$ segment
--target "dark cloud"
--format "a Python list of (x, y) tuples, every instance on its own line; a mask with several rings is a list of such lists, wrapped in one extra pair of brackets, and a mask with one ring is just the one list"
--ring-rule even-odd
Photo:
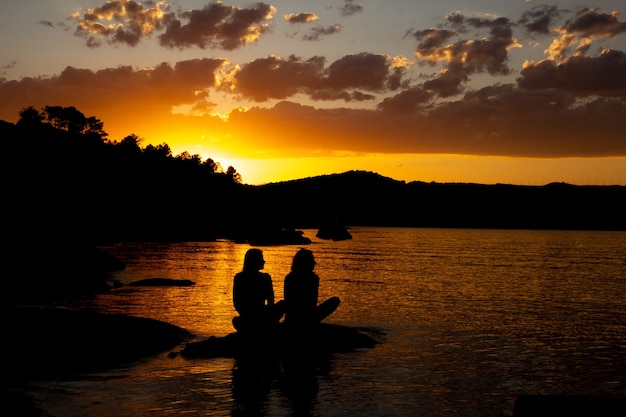
[(412, 114), (418, 109), (420, 105), (429, 101), (432, 96), (430, 92), (420, 88), (412, 88), (401, 92), (392, 97), (384, 99), (378, 106), (378, 108), (387, 112), (397, 114)]
[(355, 88), (361, 88), (370, 91), (382, 91), (385, 87), (386, 83), (389, 79), (390, 65), (390, 60), (387, 56), (367, 53), (361, 53), (356, 55), (348, 55), (341, 58), (331, 64), (328, 69), (327, 83), (330, 87), (338, 89)]
[[(370, 53), (347, 55), (330, 63), (322, 55), (309, 58), (271, 56), (233, 65), (223, 59), (200, 59), (160, 65), (150, 69), (123, 67), (94, 71), (69, 67), (57, 76), (8, 81), (0, 78), (0, 114), (17, 114), (24, 106), (70, 105), (104, 120), (127, 120), (127, 126), (138, 126), (137, 120), (150, 120), (150, 128), (157, 132), (175, 124), (170, 110), (181, 103), (205, 114), (211, 110), (213, 93), (232, 94), (232, 99), (255, 100), (260, 106), (231, 112), (229, 121), (218, 121), (234, 144), (261, 151), (271, 149), (288, 156), (288, 152), (331, 152), (337, 148), (341, 136), (343, 149), (358, 152), (443, 153), (537, 157), (592, 156), (626, 156), (626, 106), (626, 52), (613, 49), (601, 50), (597, 41), (623, 35), (626, 30), (617, 13), (604, 14), (590, 8), (571, 12), (540, 5), (521, 15), (520, 19), (475, 17), (457, 12), (432, 29), (411, 31), (416, 62), (432, 72), (410, 80), (407, 75), (408, 60)], [(163, 46), (235, 49), (262, 36), (274, 10), (263, 3), (244, 9), (213, 3), (203, 9), (172, 15), (162, 3), (139, 3), (115, 0), (80, 17), (88, 42), (132, 43), (161, 29)], [(525, 63), (523, 68), (511, 68), (509, 49), (519, 46), (514, 30), (525, 36), (555, 36), (542, 61)], [(285, 102), (267, 109), (267, 100), (287, 100), (300, 95), (314, 100), (379, 103), (370, 110), (343, 108), (322, 109)], [(471, 79), (479, 74), (481, 85), (491, 82), (485, 75), (502, 76), (520, 70), (516, 83), (499, 83), (479, 89), (472, 88)], [(187, 117), (184, 123), (200, 125), (218, 119), (207, 115), (202, 118)], [(312, 17), (306, 13), (285, 17), (288, 21), (305, 23)], [(148, 10), (162, 10), (159, 19), (151, 20), (145, 15)], [(141, 15), (148, 22), (141, 27)]]
[[(558, 92), (520, 90), (513, 85), (501, 85), (487, 88), (467, 94), (460, 100), (442, 103), (427, 110), (420, 108), (425, 92), (403, 93), (379, 106), (380, 110), (320, 109), (289, 103), (281, 103), (271, 109), (253, 108), (249, 111), (231, 114), (233, 133), (243, 141), (243, 145), (255, 149), (270, 149), (282, 155), (331, 153), (338, 150), (367, 153), (427, 153), (532, 157), (590, 157), (626, 155), (626, 141), (623, 137), (626, 121), (622, 99), (596, 99), (579, 106), (570, 95)], [(273, 132), (269, 135), (258, 135), (259, 130)]]
[(11, 61), (11, 62), (2, 66), (1, 68), (4, 70), (10, 69), (14, 67), (17, 63), (17, 61)]
[(162, 108), (168, 113), (172, 106), (204, 100), (196, 92), (216, 86), (216, 72), (228, 62), (221, 59), (198, 59), (180, 62), (173, 66), (163, 63), (152, 69), (135, 69), (129, 66), (105, 69), (97, 71), (68, 67), (57, 76), (46, 78), (33, 78), (27, 77), (20, 80), (0, 83), (0, 93), (14, 109), (10, 112), (7, 108), (2, 108), (8, 113), (17, 113), (20, 109), (31, 105), (38, 108), (47, 105), (75, 106), (97, 116), (103, 120), (109, 117), (117, 119), (120, 113), (127, 113), (131, 119), (149, 108)]
[(53, 28), (55, 27), (53, 23), (50, 21), (44, 20), (42, 20), (36, 23)]
[(417, 50), (421, 56), (428, 57), (432, 57), (431, 60), (435, 61), (444, 58), (445, 49), (441, 49), (447, 41), (458, 34), (454, 31), (444, 29), (432, 28), (423, 30), (416, 31), (413, 35), (419, 43), (418, 42)]
[(197, 46), (201, 48), (220, 48), (226, 50), (233, 50), (255, 41), (263, 34), (269, 30), (269, 21), (277, 10), (272, 6), (261, 2), (248, 9), (225, 5), (218, 2), (209, 4), (200, 10), (192, 10), (181, 14), (181, 18), (188, 22), (184, 24), (180, 19), (172, 19), (167, 25), (166, 31), (158, 37), (162, 46), (184, 48), (192, 46)]
[(273, 6), (262, 3), (258, 3), (249, 8), (243, 8), (225, 5), (220, 2), (213, 2), (203, 8), (181, 12), (178, 16), (169, 10), (169, 5), (165, 2), (148, 2), (144, 4), (130, 0), (113, 0), (107, 2), (102, 6), (87, 10), (81, 15), (77, 13), (71, 17), (78, 23), (75, 34), (85, 38), (89, 47), (100, 47), (103, 42), (135, 46), (145, 37), (161, 31), (159, 38), (161, 46), (172, 48), (186, 48), (196, 46), (202, 48), (219, 48), (227, 50), (233, 50), (255, 41), (269, 29), (269, 22), (276, 10)]
[(340, 8), (340, 12), (342, 16), (346, 17), (354, 15), (363, 11), (363, 7), (361, 5), (355, 4), (354, 0), (345, 0), (345, 4)]
[(341, 99), (348, 101), (372, 99), (371, 95), (359, 93), (351, 90), (357, 89), (373, 92), (380, 92), (399, 86), (402, 70), (388, 56), (365, 53), (349, 55), (339, 59), (325, 68), (325, 58), (315, 57), (305, 61), (293, 55), (286, 59), (274, 56), (255, 60), (245, 65), (234, 76), (236, 92), (260, 102), (270, 99), (284, 99), (302, 92), (317, 100)]
[(303, 36), (303, 40), (310, 41), (315, 41), (319, 40), (319, 38), (323, 36), (335, 34), (341, 32), (342, 29), (340, 25), (333, 25), (324, 27), (319, 25), (311, 29), (309, 33)]
[(545, 60), (535, 64), (529, 64), (521, 70), (521, 76), (518, 80), (519, 86), (526, 89), (553, 89), (565, 91), (580, 95), (601, 95), (626, 97), (626, 54), (620, 51), (612, 50), (606, 50), (598, 57), (574, 56), (561, 63), (550, 60)]
[(143, 37), (163, 28), (174, 15), (167, 12), (168, 6), (164, 3), (145, 3), (148, 7), (152, 4), (153, 8), (144, 8), (143, 4), (130, 0), (113, 0), (106, 2), (103, 6), (89, 9), (82, 14), (75, 13), (71, 18), (77, 22), (75, 34), (85, 38), (88, 46), (93, 47), (100, 46), (103, 40), (111, 44), (120, 43), (135, 47)]
[(434, 92), (441, 97), (450, 97), (458, 94), (463, 91), (463, 84), (469, 80), (469, 77), (464, 69), (463, 69), (461, 64), (455, 63), (450, 63), (446, 69), (436, 77), (423, 83), (423, 88)]
[(318, 16), (316, 14), (309, 12), (305, 12), (307, 13), (289, 14), (288, 14), (284, 16), (285, 20), (289, 22), (289, 23), (296, 24), (307, 23), (318, 19)]
[[(456, 30), (450, 30), (443, 28), (438, 28), (416, 31), (413, 35), (418, 42), (414, 55), (419, 59), (432, 64), (442, 62), (445, 67), (434, 79), (428, 81), (423, 85), (426, 89), (434, 91), (443, 97), (448, 97), (462, 92), (462, 83), (467, 82), (473, 73), (487, 72), (492, 75), (506, 75), (510, 73), (510, 69), (508, 65), (508, 50), (519, 45), (513, 35), (512, 22), (506, 18), (498, 18), (490, 19), (467, 17), (460, 13), (456, 13), (447, 17), (447, 22)], [(482, 29), (487, 30), (486, 35), (479, 32), (474, 39), (464, 39), (459, 37), (466, 32), (467, 28)]]
[(331, 88), (313, 90), (308, 93), (313, 100), (322, 101), (341, 100), (347, 102), (355, 102), (370, 101), (376, 98), (373, 94), (367, 94), (360, 91), (353, 91), (335, 90)]
[(518, 22), (520, 24), (524, 27), (527, 32), (548, 35), (551, 29), (551, 25), (554, 20), (559, 17), (561, 12), (559, 10), (556, 6), (541, 5), (533, 7), (530, 11), (524, 12)]
[(264, 101), (268, 99), (283, 99), (304, 91), (321, 87), (324, 69), (324, 57), (314, 57), (305, 61), (293, 55), (286, 59), (275, 56), (255, 60), (245, 65), (235, 75), (235, 81), (236, 91), (244, 96), (251, 98), (257, 101)]
[(610, 14), (600, 13), (593, 9), (586, 8), (578, 11), (573, 18), (567, 20), (564, 25), (555, 29), (561, 36), (553, 40), (549, 48), (549, 58), (558, 61), (566, 59), (571, 49), (574, 49), (574, 53), (580, 55), (586, 55), (590, 50), (594, 42), (600, 39), (611, 38), (626, 32), (626, 22), (620, 22), (618, 18), (620, 13), (614, 12)]
[(610, 14), (596, 12), (596, 10), (587, 8), (579, 11), (574, 18), (567, 21), (563, 27), (562, 30), (568, 33), (576, 33), (583, 37), (595, 38), (606, 37), (613, 37), (619, 34), (626, 32), (626, 22), (621, 22), (618, 20), (619, 14), (617, 11)]

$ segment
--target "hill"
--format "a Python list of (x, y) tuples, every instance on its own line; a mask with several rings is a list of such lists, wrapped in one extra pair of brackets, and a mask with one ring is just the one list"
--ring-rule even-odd
[(0, 156), (2, 178), (4, 237), (9, 242), (41, 242), (45, 245), (62, 240), (95, 244), (120, 241), (191, 240), (211, 240), (222, 238), (245, 241), (253, 234), (259, 236), (281, 230), (316, 228), (331, 222), (354, 226), (563, 229), (625, 230), (626, 186), (576, 186), (562, 183), (534, 186), (410, 182), (398, 181), (371, 172), (353, 171), (256, 186), (242, 184), (239, 175), (232, 166), (224, 173), (218, 163), (185, 153), (174, 157), (166, 144), (141, 148), (137, 136), (130, 135), (120, 142), (108, 141), (100, 121), (93, 117), (87, 118), (75, 108), (48, 107), (41, 113), (31, 108), (23, 110), (19, 123), (0, 122), (0, 135), (3, 152)]
[(264, 215), (269, 217), (276, 215), (288, 222), (306, 227), (315, 227), (322, 222), (335, 218), (345, 225), (411, 227), (500, 228), (596, 230), (626, 230), (626, 186), (577, 186), (564, 183), (554, 183), (541, 186), (522, 186), (503, 184), (490, 185), (463, 183), (434, 183), (397, 181), (371, 172), (351, 171), (341, 174), (329, 175), (260, 186), (250, 192), (258, 194), (256, 198), (271, 202)]

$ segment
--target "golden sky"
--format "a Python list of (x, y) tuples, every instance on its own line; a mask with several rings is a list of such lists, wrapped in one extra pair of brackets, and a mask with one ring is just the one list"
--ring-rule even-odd
[(538, 185), (558, 181), (580, 184), (626, 184), (626, 22), (620, 14), (626, 7), (622, 1), (594, 1), (583, 7), (576, 1), (458, 1), (436, 2), (352, 0), (249, 2), (87, 0), (75, 1), (32, 0), (21, 2), (3, 2), (0, 6), (0, 119), (15, 122), (21, 109), (48, 105), (71, 106), (102, 121), (111, 141), (136, 133), (142, 145), (167, 143), (176, 154), (185, 151), (235, 167), (249, 185), (364, 169), (404, 181), (502, 183)]

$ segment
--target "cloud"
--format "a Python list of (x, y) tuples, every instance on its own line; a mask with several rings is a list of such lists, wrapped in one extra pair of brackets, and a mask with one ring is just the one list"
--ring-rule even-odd
[(533, 7), (530, 11), (524, 12), (518, 22), (519, 24), (523, 25), (527, 32), (532, 33), (536, 33), (544, 35), (548, 35), (550, 33), (551, 25), (554, 19), (559, 17), (561, 13), (556, 6), (541, 5)]
[(145, 37), (158, 33), (160, 45), (169, 48), (187, 48), (191, 47), (210, 48), (220, 48), (226, 50), (233, 50), (255, 41), (269, 29), (269, 22), (276, 10), (273, 6), (262, 3), (258, 3), (249, 8), (244, 8), (224, 5), (220, 2), (213, 2), (200, 9), (193, 9), (176, 14), (170, 11), (170, 5), (164, 1), (140, 3), (132, 0), (110, 0), (102, 6), (86, 10), (83, 14), (75, 13), (70, 17), (77, 23), (75, 34), (86, 39), (87, 47), (99, 47), (104, 42), (111, 44), (124, 44), (128, 46), (135, 46)]
[[(258, 107), (231, 115), (228, 124), (239, 145), (253, 152), (263, 150), (277, 157), (325, 155), (346, 151), (356, 154), (379, 153), (429, 153), (529, 157), (592, 157), (626, 155), (626, 141), (622, 138), (626, 123), (622, 99), (594, 99), (583, 105), (577, 105), (570, 95), (557, 92), (519, 90), (513, 84), (486, 88), (467, 95), (460, 100), (447, 102), (431, 108), (419, 107), (427, 103), (426, 92), (401, 93), (391, 101), (384, 101), (379, 110), (349, 109), (321, 109), (283, 102), (270, 109)], [(419, 111), (410, 111), (412, 106)]]
[(293, 24), (308, 23), (310, 22), (318, 19), (318, 16), (316, 14), (309, 12), (305, 12), (307, 13), (290, 14), (284, 15), (285, 20)]
[(373, 95), (365, 95), (352, 91), (357, 89), (372, 92), (382, 92), (389, 88), (396, 88), (403, 73), (403, 67), (387, 56), (367, 53), (345, 56), (325, 67), (325, 59), (319, 56), (304, 60), (293, 55), (287, 58), (272, 56), (255, 60), (243, 66), (234, 76), (234, 91), (245, 97), (261, 102), (271, 99), (285, 99), (300, 93), (306, 94), (317, 100), (343, 99), (347, 101), (372, 99)]
[(144, 8), (144, 4), (129, 0), (113, 0), (107, 2), (102, 6), (86, 10), (82, 15), (75, 13), (70, 17), (77, 23), (75, 34), (86, 39), (87, 45), (91, 47), (101, 46), (103, 40), (112, 44), (118, 43), (136, 46), (142, 38), (164, 27), (173, 15), (167, 12), (169, 6), (163, 2), (154, 3), (150, 2), (145, 4), (155, 5), (153, 8)]
[(363, 11), (363, 7), (360, 5), (354, 3), (354, 0), (345, 0), (345, 4), (339, 9), (342, 16), (347, 17), (359, 13)]
[(412, 114), (419, 108), (420, 104), (428, 102), (431, 98), (433, 94), (421, 88), (413, 88), (411, 89), (405, 90), (397, 94), (392, 97), (386, 98), (380, 103), (378, 104), (378, 108), (387, 112), (397, 114)]
[(621, 22), (618, 20), (619, 12), (612, 12), (611, 14), (599, 13), (592, 9), (587, 8), (579, 11), (573, 19), (568, 20), (562, 29), (568, 33), (578, 33), (580, 36), (588, 38), (598, 38), (613, 37), (619, 34), (626, 32), (626, 22)]
[(171, 65), (163, 63), (151, 69), (135, 69), (129, 66), (123, 66), (96, 71), (68, 67), (57, 76), (35, 78), (27, 77), (17, 81), (8, 81), (0, 82), (0, 95), (7, 98), (7, 103), (0, 106), (1, 114), (12, 114), (16, 116), (21, 109), (31, 105), (38, 108), (48, 105), (72, 106), (96, 116), (106, 122), (108, 118), (115, 120), (128, 116), (127, 125), (142, 119), (136, 115), (153, 112), (169, 113), (173, 106), (190, 103), (204, 102), (207, 97), (200, 93), (218, 85), (218, 73), (228, 62), (222, 59), (195, 59)]
[(8, 70), (9, 70), (13, 68), (17, 65), (17, 60), (16, 62), (15, 60), (10, 62), (7, 64), (1, 66), (3, 67), (0, 67), (0, 76), (3, 76), (7, 74)]
[(327, 26), (325, 27), (319, 25), (311, 29), (309, 33), (303, 36), (303, 40), (308, 41), (317, 41), (322, 36), (335, 34), (341, 32), (342, 29), (340, 25), (335, 25)]
[(182, 19), (187, 21), (186, 25), (177, 19), (173, 19), (167, 23), (166, 31), (158, 37), (162, 46), (184, 48), (192, 46), (197, 46), (201, 48), (220, 48), (226, 50), (233, 50), (255, 41), (263, 34), (269, 30), (269, 22), (276, 10), (273, 6), (262, 3), (258, 3), (250, 8), (241, 8), (227, 5), (218, 2), (209, 4), (200, 10), (187, 11), (181, 14)]
[(40, 20), (42, 21), (36, 22), (39, 24), (53, 28), (54, 28), (54, 24), (50, 21), (44, 20)]
[(321, 57), (314, 57), (304, 61), (293, 55), (285, 59), (277, 56), (257, 59), (243, 66), (235, 75), (234, 79), (236, 92), (244, 96), (260, 102), (270, 99), (284, 99), (303, 91), (318, 88), (323, 78), (323, 68), (325, 60)]
[(626, 31), (626, 22), (619, 22), (619, 12), (614, 12), (610, 14), (600, 13), (593, 9), (583, 8), (577, 12), (573, 18), (567, 20), (563, 26), (555, 29), (561, 36), (553, 41), (546, 51), (550, 59), (557, 61), (565, 59), (570, 52), (570, 49), (575, 47), (575, 53), (581, 55), (587, 54), (593, 42), (599, 39), (616, 37)]
[(552, 89), (565, 91), (580, 95), (626, 96), (626, 54), (620, 51), (612, 50), (606, 50), (598, 57), (574, 56), (560, 63), (550, 60), (545, 60), (538, 63), (528, 63), (521, 71), (521, 76), (518, 80), (519, 86), (526, 89)]
[[(425, 83), (424, 87), (435, 92), (443, 97), (447, 97), (460, 93), (462, 89), (462, 84), (468, 81), (471, 74), (482, 72), (487, 72), (492, 75), (506, 75), (510, 73), (508, 65), (508, 51), (513, 48), (521, 46), (513, 35), (512, 23), (509, 19), (500, 17), (491, 19), (472, 17), (467, 17), (458, 12), (447, 17), (447, 24), (453, 27), (453, 30), (442, 28), (434, 28), (416, 31), (412, 34), (418, 42), (414, 55), (423, 62), (433, 64), (443, 62), (445, 66), (434, 79)], [(468, 27), (487, 30), (486, 35), (470, 39), (464, 39), (459, 37), (467, 31)]]
[[(589, 9), (569, 12), (542, 5), (522, 14), (519, 19), (454, 13), (430, 29), (411, 30), (410, 36), (414, 43), (414, 64), (405, 58), (367, 52), (346, 55), (332, 61), (321, 55), (307, 57), (273, 55), (233, 64), (224, 59), (197, 59), (143, 69), (126, 66), (97, 71), (68, 67), (60, 75), (8, 81), (0, 78), (0, 115), (15, 114), (26, 106), (62, 105), (73, 106), (104, 121), (106, 131), (109, 123), (114, 123), (118, 132), (155, 135), (149, 139), (161, 143), (160, 131), (217, 128), (231, 147), (243, 149), (253, 155), (293, 156), (350, 151), (360, 153), (442, 153), (536, 157), (626, 156), (626, 107), (626, 52), (615, 49), (590, 48), (598, 41), (624, 35), (624, 24), (616, 13), (605, 14)], [(161, 20), (162, 36), (178, 24), (179, 31), (169, 47), (190, 46), (232, 48), (244, 46), (275, 11), (261, 3), (245, 10), (213, 3), (192, 18), (193, 10)], [(508, 51), (521, 45), (516, 36), (556, 37), (544, 60), (526, 62), (522, 68), (514, 67)], [(232, 110), (227, 121), (208, 115), (218, 95), (238, 104), (254, 102), (252, 108)], [(147, 2), (133, 13), (119, 9), (92, 15), (115, 17), (126, 31), (131, 26), (125, 19), (157, 6)], [(202, 117), (171, 114), (176, 106), (186, 106)], [(292, 15), (293, 21), (308, 19), (303, 15)], [(99, 40), (114, 42), (113, 33)], [(304, 98), (309, 105), (293, 103)], [(481, 84), (471, 83), (475, 76)]]

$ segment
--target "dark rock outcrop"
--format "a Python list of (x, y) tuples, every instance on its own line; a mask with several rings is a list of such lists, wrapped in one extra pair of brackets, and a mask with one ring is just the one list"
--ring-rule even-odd
[(155, 278), (149, 278), (131, 282), (127, 286), (150, 287), (168, 287), (170, 286), (183, 287), (196, 285), (194, 281), (186, 279)]
[(239, 333), (233, 333), (220, 337), (213, 336), (205, 340), (187, 343), (181, 352), (182, 356), (190, 358), (201, 358), (224, 357), (236, 358), (247, 356), (260, 356), (269, 355), (279, 359), (295, 354), (313, 357), (342, 352), (348, 352), (360, 349), (368, 349), (374, 347), (381, 342), (382, 333), (372, 329), (357, 328), (333, 324), (321, 323), (315, 331), (305, 334), (301, 333), (295, 334), (291, 332), (281, 323), (273, 334), (264, 338), (247, 337)]
[(8, 383), (35, 378), (56, 378), (80, 372), (90, 372), (132, 362), (138, 359), (170, 350), (190, 339), (191, 335), (187, 330), (167, 323), (151, 319), (114, 314), (103, 314), (87, 311), (81, 311), (64, 308), (40, 307), (4, 307), (2, 313), (5, 338), (2, 349), (5, 364), (2, 377)]
[(337, 224), (331, 223), (333, 224), (322, 225), (318, 230), (316, 237), (320, 238), (320, 239), (337, 241), (353, 239), (347, 227)]

